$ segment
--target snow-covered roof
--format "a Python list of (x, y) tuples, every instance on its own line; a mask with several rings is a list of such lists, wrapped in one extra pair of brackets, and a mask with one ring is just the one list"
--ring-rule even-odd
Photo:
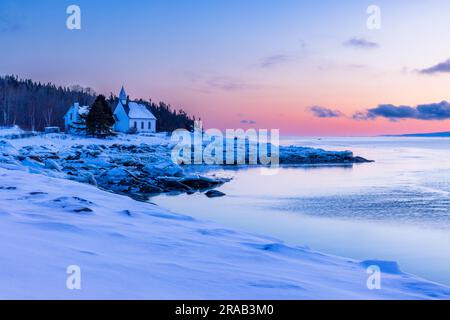
[(87, 115), (89, 113), (90, 107), (88, 106), (80, 106), (78, 110), (78, 114), (81, 115)]
[(156, 117), (149, 111), (145, 105), (139, 104), (135, 102), (129, 102), (128, 104), (127, 113), (130, 119), (147, 119), (156, 120)]
[(68, 110), (65, 115), (66, 115), (71, 112), (72, 112), (73, 109), (76, 108), (79, 115), (87, 115), (89, 113), (90, 107), (91, 106), (80, 106), (79, 103), (74, 103)]

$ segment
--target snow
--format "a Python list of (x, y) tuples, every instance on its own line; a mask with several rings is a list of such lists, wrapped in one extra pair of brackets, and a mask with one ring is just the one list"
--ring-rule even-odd
[[(29, 157), (20, 162), (14, 156), (19, 148), (28, 148), (30, 153), (40, 156), (76, 146), (85, 146), (89, 152), (95, 151), (94, 145), (134, 144), (167, 145), (167, 139), (162, 136), (121, 136), (107, 141), (54, 134), (0, 142), (0, 299), (450, 299), (450, 288), (403, 273), (395, 262), (374, 260), (360, 261), (324, 254), (305, 247), (290, 246), (276, 239), (225, 228), (212, 222), (200, 221), (185, 215), (176, 214), (147, 202), (140, 202), (128, 197), (101, 190), (95, 186), (69, 180), (60, 171), (59, 164), (51, 159), (42, 163)], [(378, 265), (382, 270), (381, 290), (369, 290), (366, 285), (368, 277), (366, 270), (371, 265)], [(67, 267), (75, 264), (81, 268), (81, 290), (66, 289)], [(124, 173), (119, 166), (117, 175)], [(199, 177), (185, 176), (185, 180)]]
[[(118, 134), (118, 136), (114, 138), (100, 139), (73, 135), (61, 134), (43, 134), (25, 139), (16, 139), (8, 141), (18, 149), (27, 146), (37, 147), (44, 146), (50, 146), (59, 149), (69, 147), (76, 145), (89, 145), (93, 144), (102, 145), (111, 145), (116, 143), (127, 144), (138, 144), (145, 143), (151, 145), (168, 144), (165, 133), (161, 133), (157, 134), (152, 134), (144, 135), (146, 134), (134, 135)], [(3, 135), (3, 130), (0, 130), (0, 139)]]
[(155, 116), (143, 105), (139, 104), (135, 102), (129, 102), (128, 104), (129, 108), (129, 112), (128, 115), (130, 119), (147, 119), (156, 120)]
[(84, 116), (82, 115), (87, 115), (89, 113), (90, 107), (91, 106), (80, 106), (78, 110), (78, 114)]
[[(0, 169), (1, 182), (0, 203), (0, 263), (2, 267), (0, 274), (0, 298), (5, 299), (249, 299), (311, 299), (320, 298), (353, 299), (409, 299), (450, 298), (450, 289), (400, 272), (388, 262), (372, 261), (366, 263), (322, 254), (304, 247), (291, 247), (273, 239), (243, 233), (223, 228), (213, 223), (198, 221), (186, 216), (174, 214), (153, 205), (99, 190), (94, 187), (73, 182), (24, 172)], [(390, 267), (382, 274), (382, 290), (369, 290), (366, 286), (366, 265), (373, 264)], [(66, 267), (77, 264), (81, 269), (82, 288), (79, 292), (66, 289)]]
[(25, 133), (25, 131), (20, 128), (20, 127), (16, 125), (17, 126), (7, 127), (0, 127), (0, 138), (3, 137), (13, 135), (19, 135)]

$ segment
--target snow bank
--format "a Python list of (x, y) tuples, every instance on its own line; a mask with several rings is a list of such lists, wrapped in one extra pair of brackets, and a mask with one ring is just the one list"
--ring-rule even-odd
[[(324, 299), (415, 299), (450, 298), (450, 289), (400, 272), (392, 264), (374, 261), (367, 263), (326, 255), (303, 247), (290, 247), (276, 240), (239, 232), (181, 215), (174, 214), (151, 204), (135, 201), (130, 198), (102, 191), (95, 187), (67, 180), (32, 174), (21, 171), (0, 169), (0, 299)], [(366, 286), (366, 265), (375, 263), (387, 270), (382, 274), (382, 290), (369, 290)], [(81, 291), (66, 289), (67, 269), (71, 264), (81, 267)]]
[(8, 127), (0, 127), (0, 137), (2, 137), (16, 134), (19, 135), (24, 133), (26, 132), (19, 127), (20, 126), (14, 125), (16, 126)]

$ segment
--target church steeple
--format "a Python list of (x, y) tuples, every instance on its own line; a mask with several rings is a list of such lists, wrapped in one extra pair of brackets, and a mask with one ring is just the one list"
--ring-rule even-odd
[(122, 104), (122, 105), (126, 105), (127, 103), (127, 95), (123, 86), (122, 87), (119, 95), (119, 99)]

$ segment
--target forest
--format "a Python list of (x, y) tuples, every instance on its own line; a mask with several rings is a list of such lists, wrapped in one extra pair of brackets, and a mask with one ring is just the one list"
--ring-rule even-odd
[[(91, 88), (84, 88), (78, 85), (67, 87), (58, 86), (54, 84), (37, 82), (27, 79), (20, 79), (16, 76), (10, 75), (0, 77), (0, 126), (5, 127), (17, 125), (26, 130), (37, 131), (43, 131), (45, 127), (56, 126), (64, 129), (64, 115), (74, 102), (78, 102), (82, 105), (92, 105), (97, 95), (95, 91)], [(147, 106), (157, 119), (157, 132), (168, 132), (178, 129), (183, 129), (192, 130), (194, 125), (195, 117), (190, 117), (186, 112), (181, 109), (177, 111), (164, 101), (157, 104), (150, 101), (139, 100), (139, 102)], [(110, 94), (108, 102), (112, 110), (117, 104), (118, 99), (115, 95)]]

